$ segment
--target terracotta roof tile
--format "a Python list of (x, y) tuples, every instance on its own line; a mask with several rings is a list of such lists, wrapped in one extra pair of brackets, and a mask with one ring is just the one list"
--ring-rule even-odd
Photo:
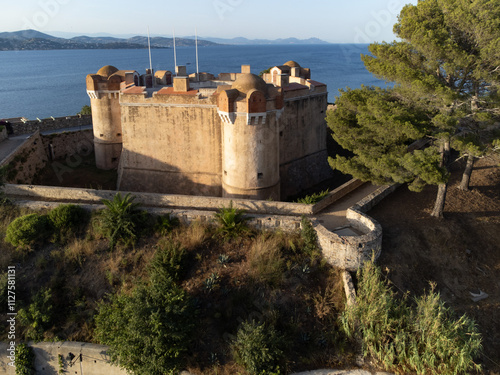
[(302, 85), (298, 83), (292, 83), (287, 86), (283, 87), (283, 91), (292, 91), (305, 89), (309, 89), (308, 86)]

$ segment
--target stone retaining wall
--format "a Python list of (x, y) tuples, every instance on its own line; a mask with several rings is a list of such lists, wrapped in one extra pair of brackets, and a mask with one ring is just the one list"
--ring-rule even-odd
[[(34, 366), (36, 375), (56, 375), (62, 373), (80, 375), (127, 375), (126, 371), (109, 363), (108, 346), (79, 342), (42, 342), (40, 343), (28, 343), (33, 349), (35, 356)], [(15, 375), (15, 368), (8, 365), (7, 353), (8, 343), (0, 342), (0, 350), (3, 354), (0, 357), (0, 373), (8, 375)]]
[(332, 191), (320, 201), (312, 206), (312, 213), (315, 214), (319, 212), (327, 207), (333, 203), (366, 183), (358, 179), (352, 179)]
[(365, 262), (373, 258), (377, 259), (381, 252), (382, 244), (382, 227), (377, 221), (365, 214), (369, 210), (397, 188), (397, 185), (383, 186), (347, 210), (346, 217), (350, 224), (352, 226), (364, 234), (357, 236), (341, 236), (328, 230), (315, 219), (311, 220), (318, 236), (319, 245), (326, 260), (332, 265), (350, 271), (356, 271)]
[[(222, 207), (228, 207), (232, 202), (234, 207), (244, 210), (249, 213), (261, 213), (275, 215), (312, 215), (312, 205), (307, 205), (294, 203), (254, 200), (236, 199), (216, 197), (200, 196), (174, 195), (132, 192), (130, 193), (135, 196), (135, 202), (147, 207), (182, 208), (190, 208), (200, 210), (216, 210)], [(74, 188), (70, 188), (43, 186), (13, 185), (6, 185), (4, 190), (7, 195), (27, 199), (55, 201), (81, 202), (82, 203), (99, 203), (103, 199), (112, 199), (117, 191)], [(123, 196), (128, 192), (122, 192)]]
[(0, 163), (0, 166), (7, 166), (5, 181), (12, 183), (20, 183), (22, 184), (31, 183), (33, 179), (40, 170), (44, 168), (48, 159), (44, 149), (42, 139), (38, 130), (18, 147)]
[(20, 120), (10, 122), (12, 129), (12, 135), (29, 134), (36, 132), (38, 130), (43, 131), (50, 130), (54, 130), (73, 127), (83, 126), (92, 124), (92, 115), (77, 115), (75, 116), (70, 116), (62, 117), (31, 120), (24, 122)]

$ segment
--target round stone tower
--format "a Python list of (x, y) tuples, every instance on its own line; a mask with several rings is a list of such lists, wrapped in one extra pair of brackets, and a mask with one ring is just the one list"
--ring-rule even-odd
[(231, 89), (223, 91), (219, 94), (218, 105), (218, 111), (223, 123), (222, 164), (222, 185), (224, 197), (280, 200), (279, 147), (278, 121), (281, 108), (276, 108), (276, 103), (282, 107), (282, 100), (276, 100), (276, 96), (283, 95), (273, 91), (262, 78), (250, 73), (241, 74), (234, 82)]
[(122, 148), (122, 140), (121, 113), (119, 101), (121, 83), (125, 80), (117, 68), (108, 65), (103, 67), (95, 74), (88, 75), (86, 80), (87, 90), (91, 103), (94, 137), (94, 143), (96, 163), (97, 168), (107, 170), (117, 168)]

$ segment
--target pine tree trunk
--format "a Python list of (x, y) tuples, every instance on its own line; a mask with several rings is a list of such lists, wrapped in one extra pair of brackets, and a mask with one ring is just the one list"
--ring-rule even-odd
[(447, 183), (443, 184), (439, 184), (438, 187), (438, 191), (433, 211), (432, 210), (431, 216), (439, 218), (443, 218), (443, 214), (444, 208), (447, 189)]
[[(438, 190), (433, 211), (432, 210), (431, 216), (439, 218), (443, 218), (443, 214), (447, 189), (447, 183), (443, 183), (438, 185)], [(448, 138), (442, 142), (440, 147), (441, 159), (440, 166), (447, 169), (447, 165), (449, 160), (450, 150), (450, 142)]]
[(463, 174), (461, 183), (459, 187), (459, 189), (465, 191), (469, 191), (469, 187), (470, 179), (473, 168), (475, 157), (470, 154), (469, 154), (467, 158), (467, 161), (464, 173)]

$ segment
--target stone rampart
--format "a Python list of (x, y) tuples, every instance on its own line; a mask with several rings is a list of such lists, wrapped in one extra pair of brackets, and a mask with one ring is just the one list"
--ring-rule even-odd
[(383, 186), (347, 210), (346, 217), (352, 227), (364, 234), (357, 236), (342, 236), (330, 231), (320, 224), (318, 220), (313, 219), (313, 224), (318, 236), (318, 241), (323, 254), (328, 263), (334, 266), (350, 271), (356, 271), (364, 262), (372, 259), (373, 256), (376, 260), (380, 254), (382, 245), (382, 227), (377, 221), (365, 214), (369, 210), (397, 188), (397, 184), (390, 186)]
[(5, 166), (7, 167), (5, 181), (12, 183), (20, 183), (22, 184), (31, 183), (33, 179), (40, 170), (45, 167), (47, 160), (47, 156), (44, 150), (43, 143), (39, 131), (37, 131), (27, 139), (0, 163), (0, 167)]
[[(34, 367), (36, 375), (56, 375), (62, 373), (80, 375), (88, 374), (97, 375), (128, 375), (125, 370), (111, 364), (110, 359), (107, 353), (108, 346), (79, 342), (42, 342), (40, 343), (28, 343), (32, 347), (35, 355)], [(15, 375), (15, 368), (8, 365), (8, 360), (5, 354), (0, 357), (0, 372), (7, 375)], [(1, 353), (7, 353), (8, 344), (3, 342), (0, 345)]]
[(36, 132), (37, 130), (41, 131), (54, 130), (66, 128), (90, 125), (92, 124), (92, 115), (78, 115), (76, 116), (71, 116), (52, 118), (48, 118), (22, 121), (20, 120), (10, 123), (13, 131), (12, 135), (29, 134)]
[(352, 179), (328, 193), (324, 198), (317, 203), (313, 205), (312, 210), (313, 214), (317, 213), (324, 209), (336, 201), (342, 198), (346, 195), (363, 185), (366, 183), (358, 179)]
[[(237, 199), (214, 197), (177, 195), (131, 192), (135, 197), (135, 202), (147, 207), (180, 208), (189, 208), (199, 210), (216, 210), (222, 207), (228, 207), (232, 203), (235, 208), (243, 209), (249, 213), (259, 213), (275, 215), (312, 215), (312, 205), (307, 205), (295, 203), (272, 201)], [(85, 203), (99, 203), (103, 199), (112, 199), (117, 191), (74, 188), (70, 188), (43, 186), (17, 185), (6, 184), (4, 191), (9, 196), (18, 197), (26, 199), (56, 201), (78, 202)], [(128, 192), (122, 192), (123, 195)]]

